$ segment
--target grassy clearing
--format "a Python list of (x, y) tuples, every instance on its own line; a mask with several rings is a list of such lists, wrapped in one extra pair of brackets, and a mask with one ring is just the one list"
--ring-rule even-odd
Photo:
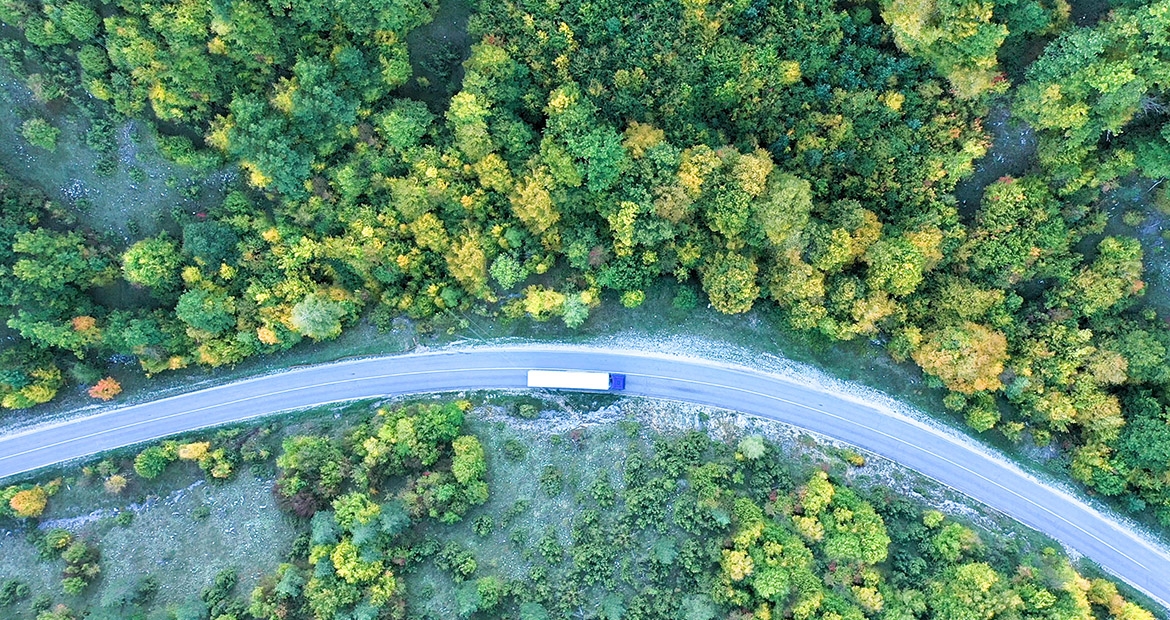
[(279, 511), (271, 491), (272, 481), (246, 473), (222, 486), (207, 484), (180, 489), (140, 510), (129, 527), (114, 526), (105, 520), (87, 525), (82, 531), (92, 531), (101, 541), (103, 552), (112, 559), (97, 593), (98, 600), (124, 580), (132, 580), (144, 574), (158, 575), (161, 587), (155, 601), (162, 606), (181, 602), (211, 582), (217, 572), (231, 567), (239, 572), (241, 592), (248, 592), (261, 576), (274, 570), (283, 551), (298, 531), (294, 521)]
[[(20, 532), (0, 531), (0, 580), (18, 578), (30, 585), (35, 595), (45, 594), (76, 609), (117, 595), (146, 575), (154, 576), (160, 586), (154, 602), (160, 609), (182, 602), (204, 589), (221, 569), (234, 568), (239, 572), (241, 592), (249, 591), (259, 577), (274, 570), (298, 529), (295, 521), (278, 510), (270, 490), (272, 481), (245, 472), (226, 484), (205, 483), (189, 469), (168, 474), (150, 486), (151, 492), (133, 502), (119, 501), (104, 494), (99, 487), (69, 487), (55, 497), (43, 523), (47, 527), (62, 527), (83, 538), (99, 542), (102, 555), (102, 578), (79, 597), (65, 596), (60, 586), (61, 561), (40, 562), (37, 552)], [(135, 514), (129, 525), (119, 525), (114, 519), (121, 510)]]
[[(261, 576), (272, 573), (285, 556), (292, 541), (307, 525), (279, 508), (271, 491), (275, 475), (273, 460), (242, 467), (234, 478), (226, 482), (208, 480), (194, 463), (176, 462), (154, 481), (132, 475), (135, 450), (124, 450), (111, 455), (103, 462), (90, 461), (85, 468), (111, 467), (126, 475), (131, 482), (123, 492), (114, 496), (104, 489), (100, 475), (86, 475), (80, 464), (57, 469), (41, 478), (61, 477), (65, 482), (41, 519), (41, 529), (61, 528), (99, 544), (102, 556), (102, 578), (80, 596), (65, 596), (61, 586), (62, 560), (42, 561), (23, 530), (0, 528), (0, 582), (16, 577), (32, 587), (33, 597), (14, 608), (0, 610), (0, 617), (21, 620), (34, 617), (28, 605), (41, 594), (77, 609), (96, 606), (126, 591), (147, 574), (156, 577), (159, 586), (153, 605), (163, 619), (165, 611), (198, 596), (222, 569), (234, 569), (239, 575), (238, 593), (245, 596)], [(299, 412), (282, 419), (266, 443), (275, 452), (283, 437), (298, 434), (330, 434), (343, 432), (370, 415), (371, 403), (363, 402)], [(182, 440), (202, 439), (214, 433), (188, 433)], [(129, 524), (118, 523), (119, 514), (133, 513)]]
[[(0, 116), (0, 165), (16, 178), (37, 188), (71, 208), (78, 221), (115, 247), (123, 247), (139, 238), (156, 234), (163, 230), (178, 231), (171, 214), (175, 210), (194, 214), (222, 201), (227, 186), (234, 181), (235, 173), (223, 172), (192, 177), (192, 171), (162, 159), (145, 129), (131, 120), (116, 129), (118, 165), (112, 174), (102, 175), (97, 169), (101, 156), (86, 144), (85, 135), (90, 126), (59, 106), (47, 106), (38, 102), (31, 91), (4, 68), (0, 68), (0, 101), (12, 112)], [(30, 145), (20, 134), (20, 125), (26, 118), (44, 117), (62, 131), (56, 149), (52, 152)]]

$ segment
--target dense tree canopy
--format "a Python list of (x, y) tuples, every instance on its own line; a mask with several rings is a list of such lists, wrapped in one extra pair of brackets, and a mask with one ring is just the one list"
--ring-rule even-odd
[(1164, 1), (1117, 10), (1097, 28), (1075, 28), (1064, 33), (1028, 71), (1028, 80), (1016, 94), (1016, 112), (1040, 130), (1040, 162), (1066, 192), (1106, 182), (1136, 170), (1150, 178), (1163, 178), (1170, 175), (1170, 130), (1164, 98), (1170, 86), (1170, 43), (1164, 35), (1170, 24), (1170, 4)]

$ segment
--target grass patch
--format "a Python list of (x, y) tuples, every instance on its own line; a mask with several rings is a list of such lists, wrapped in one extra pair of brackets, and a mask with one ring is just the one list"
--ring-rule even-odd
[[(208, 585), (219, 571), (228, 567), (238, 571), (242, 592), (251, 588), (261, 576), (273, 571), (299, 528), (295, 521), (277, 509), (271, 490), (272, 479), (258, 478), (247, 471), (228, 483), (212, 484), (196, 479), (190, 469), (180, 467), (150, 484), (150, 491), (134, 502), (108, 497), (100, 488), (71, 486), (62, 491), (52, 502), (52, 509), (42, 522), (45, 527), (62, 527), (87, 540), (98, 541), (102, 555), (100, 580), (79, 596), (66, 596), (61, 589), (62, 560), (43, 561), (24, 535), (16, 531), (0, 531), (0, 582), (14, 577), (29, 584), (35, 596), (45, 594), (76, 609), (114, 599), (146, 576), (153, 576), (159, 586), (153, 603), (160, 608), (182, 603)], [(15, 618), (32, 618), (31, 610), (17, 605)], [(128, 525), (118, 524), (119, 514), (134, 514)]]

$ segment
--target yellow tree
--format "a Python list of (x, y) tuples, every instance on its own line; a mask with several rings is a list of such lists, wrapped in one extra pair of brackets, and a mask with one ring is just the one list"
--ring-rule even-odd
[(35, 518), (40, 516), (47, 506), (48, 494), (42, 487), (37, 486), (33, 488), (21, 491), (12, 496), (9, 502), (10, 507), (18, 518)]
[(551, 179), (544, 168), (537, 168), (526, 175), (516, 184), (515, 189), (510, 198), (513, 211), (517, 218), (534, 234), (539, 236), (549, 229), (559, 221), (560, 215), (553, 203), (549, 188), (551, 184)]
[(486, 255), (478, 236), (473, 231), (469, 230), (454, 240), (446, 254), (446, 263), (451, 274), (469, 294), (476, 296), (482, 296), (490, 291), (487, 285), (487, 270)]
[(1007, 342), (1004, 334), (968, 320), (962, 324), (950, 325), (926, 334), (922, 345), (910, 354), (917, 364), (925, 371), (941, 379), (949, 389), (966, 394), (1001, 388), (1000, 376), (1008, 359)]

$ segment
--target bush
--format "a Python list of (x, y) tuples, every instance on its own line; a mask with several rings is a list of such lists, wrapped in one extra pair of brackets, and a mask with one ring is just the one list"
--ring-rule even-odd
[(46, 532), (43, 536), (38, 538), (35, 542), (42, 556), (47, 559), (58, 555), (73, 542), (73, 536), (69, 531), (59, 528), (55, 528)]
[(62, 580), (61, 584), (63, 589), (66, 594), (74, 595), (78, 595), (84, 591), (88, 584), (85, 580), (80, 577), (67, 577)]
[(501, 254), (492, 264), (489, 270), (492, 277), (502, 289), (507, 290), (512, 288), (527, 278), (529, 274), (527, 270), (516, 258), (509, 254)]
[(60, 133), (60, 130), (53, 126), (45, 120), (40, 118), (33, 118), (24, 122), (21, 127), (21, 135), (31, 144), (49, 151), (55, 151)]
[(483, 537), (489, 536), (492, 532), (494, 528), (494, 521), (491, 515), (482, 515), (473, 520), (472, 528), (476, 535)]
[(473, 554), (454, 541), (444, 546), (435, 559), (435, 565), (442, 570), (450, 572), (455, 581), (462, 582), (475, 572), (477, 564)]
[(622, 294), (620, 300), (623, 306), (630, 309), (636, 308), (642, 305), (646, 298), (644, 291), (640, 290), (633, 290), (631, 291), (627, 291)]
[(496, 576), (480, 578), (476, 582), (476, 587), (480, 600), (480, 609), (484, 611), (490, 611), (498, 605), (506, 592), (505, 584)]
[(679, 288), (672, 300), (672, 307), (677, 310), (683, 312), (689, 312), (697, 307), (699, 298), (697, 294), (693, 288), (688, 286), (684, 286)]
[(119, 474), (115, 474), (106, 479), (103, 486), (108, 493), (115, 495), (122, 493), (125, 489), (128, 483), (128, 482), (125, 476)]
[(504, 456), (509, 460), (515, 462), (523, 461), (527, 457), (528, 451), (527, 445), (523, 442), (514, 438), (510, 438), (504, 441), (503, 448)]
[(228, 598), (238, 583), (238, 575), (236, 571), (231, 569), (226, 569), (219, 572), (216, 576), (212, 586), (204, 590), (201, 595), (202, 600), (212, 607), (214, 607), (219, 603)]
[(765, 455), (767, 451), (767, 447), (763, 437), (759, 435), (750, 435), (742, 438), (738, 445), (738, 451), (745, 459), (752, 460), (758, 459)]
[(25, 599), (29, 597), (31, 593), (30, 587), (25, 583), (16, 579), (9, 579), (0, 586), (0, 607), (8, 606)]
[(563, 475), (560, 469), (551, 465), (547, 465), (544, 469), (540, 477), (540, 483), (542, 488), (547, 495), (551, 497), (555, 497), (561, 493), (563, 488)]
[(167, 466), (176, 458), (170, 452), (163, 448), (158, 446), (153, 446), (145, 449), (135, 458), (134, 467), (137, 474), (144, 479), (154, 479), (163, 473)]
[(35, 518), (41, 516), (47, 505), (48, 494), (42, 487), (38, 486), (31, 489), (24, 490), (17, 493), (10, 499), (9, 504), (14, 514), (19, 518)]

